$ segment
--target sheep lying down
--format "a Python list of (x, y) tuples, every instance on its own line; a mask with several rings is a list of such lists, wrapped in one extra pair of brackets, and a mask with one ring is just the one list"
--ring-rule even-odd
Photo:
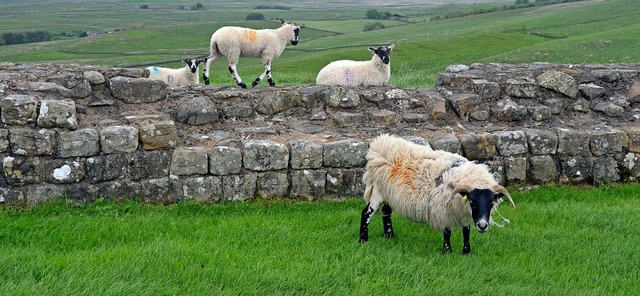
[(434, 229), (442, 231), (444, 236), (443, 252), (447, 253), (451, 252), (450, 237), (452, 228), (458, 226), (463, 228), (463, 254), (469, 254), (471, 250), (469, 239), (471, 224), (481, 233), (488, 231), (492, 223), (491, 214), (505, 195), (515, 208), (515, 205), (508, 191), (496, 181), (486, 165), (474, 163), (459, 155), (422, 146), (394, 136), (382, 135), (373, 140), (366, 156), (367, 164), (363, 179), (365, 186), (364, 200), (368, 203), (361, 213), (360, 243), (368, 242), (368, 228), (372, 215), (381, 207), (384, 230), (384, 236), (388, 238), (394, 237), (391, 218), (392, 210), (413, 221), (431, 225)]

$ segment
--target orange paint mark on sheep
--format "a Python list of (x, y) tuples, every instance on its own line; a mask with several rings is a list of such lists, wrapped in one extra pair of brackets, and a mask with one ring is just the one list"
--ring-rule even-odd
[(247, 29), (246, 29), (244, 33), (247, 40), (251, 42), (255, 42), (257, 39), (257, 33), (255, 30)]
[(397, 181), (402, 185), (407, 186), (412, 189), (415, 189), (414, 178), (415, 180), (416, 169), (405, 165), (404, 157), (398, 155), (394, 160), (393, 166), (392, 164), (389, 179), (391, 181)]

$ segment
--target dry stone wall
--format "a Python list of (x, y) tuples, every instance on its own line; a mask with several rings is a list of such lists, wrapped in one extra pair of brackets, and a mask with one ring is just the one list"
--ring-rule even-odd
[(170, 203), (188, 199), (204, 201), (237, 200), (273, 195), (312, 199), (323, 197), (341, 198), (361, 195), (366, 153), (370, 139), (382, 133), (396, 134), (414, 142), (461, 154), (468, 158), (488, 165), (502, 184), (598, 184), (614, 182), (636, 182), (640, 176), (640, 65), (475, 64), (450, 66), (440, 75), (435, 88), (398, 88), (393, 86), (362, 88), (312, 86), (242, 89), (225, 86), (198, 86), (171, 88), (159, 81), (148, 80), (145, 70), (58, 64), (22, 64), (0, 63), (0, 158), (3, 164), (0, 179), (0, 202), (10, 204), (33, 203), (51, 197), (64, 195), (80, 201), (91, 201), (99, 197), (118, 200), (137, 198), (147, 202)]

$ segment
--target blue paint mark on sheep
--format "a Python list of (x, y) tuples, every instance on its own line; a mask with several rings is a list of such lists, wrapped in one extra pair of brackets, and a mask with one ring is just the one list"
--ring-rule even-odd
[(160, 70), (158, 67), (154, 66), (152, 68), (151, 66), (151, 71), (153, 74), (157, 74), (161, 71)]

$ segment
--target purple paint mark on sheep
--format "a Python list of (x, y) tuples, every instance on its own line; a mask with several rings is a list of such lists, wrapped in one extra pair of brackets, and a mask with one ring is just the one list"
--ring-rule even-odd
[(343, 74), (344, 79), (346, 84), (350, 84), (355, 80), (355, 76), (354, 72), (350, 69), (346, 68), (348, 69), (344, 69)]

